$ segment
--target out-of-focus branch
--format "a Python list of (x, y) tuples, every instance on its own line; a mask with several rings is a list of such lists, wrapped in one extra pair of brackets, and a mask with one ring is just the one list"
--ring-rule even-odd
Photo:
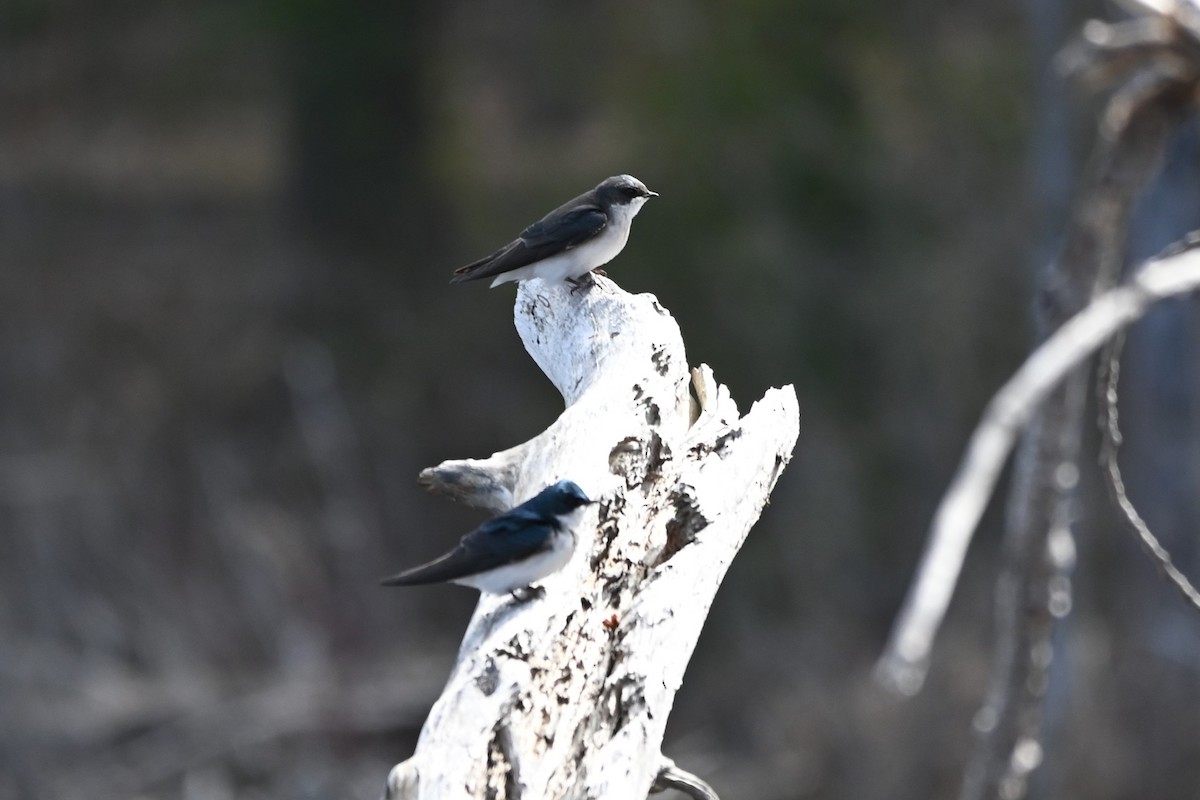
[(971, 538), (1018, 431), (1027, 426), (1016, 465), (1008, 511), (1003, 570), (996, 591), (997, 643), (989, 695), (974, 724), (981, 737), (964, 782), (963, 798), (1024, 796), (1029, 773), (1041, 763), (1042, 701), (1049, 682), (1055, 620), (1070, 610), (1070, 570), (1075, 559), (1070, 527), (1070, 503), (1079, 473), (1077, 464), (1086, 388), (1085, 360), (1107, 339), (1141, 315), (1154, 300), (1200, 286), (1200, 267), (1189, 253), (1150, 263), (1129, 285), (1096, 297), (1114, 283), (1124, 259), (1127, 226), (1134, 202), (1157, 169), (1164, 143), (1183, 115), (1194, 108), (1200, 77), (1200, 45), (1192, 17), (1175, 19), (1177, 4), (1168, 12), (1138, 4), (1149, 17), (1117, 25), (1089, 22), (1080, 44), (1067, 51), (1059, 62), (1107, 83), (1122, 82), (1105, 108), (1081, 198), (1072, 215), (1061, 256), (1049, 267), (1038, 295), (1038, 324), (1043, 344), (992, 401), (969, 446), (965, 459), (936, 515), (925, 555), (877, 673), (883, 682), (907, 694), (917, 691), (924, 680), (932, 641), (943, 618)]
[(1118, 405), (1118, 387), (1120, 371), (1120, 360), (1125, 337), (1122, 333), (1109, 342), (1101, 359), (1102, 369), (1097, 378), (1097, 394), (1101, 409), (1099, 421), (1102, 436), (1100, 458), (1110, 495), (1124, 516), (1129, 528), (1162, 576), (1179, 591), (1185, 601), (1196, 611), (1200, 611), (1200, 592), (1174, 564), (1169, 553), (1157, 539), (1128, 496), (1119, 464), (1118, 453), (1122, 438), (1119, 426)]
[[(78, 696), (66, 702), (49, 702), (35, 693), (15, 699), (5, 707), (6, 718), (32, 737), (65, 739), (65, 744), (91, 756), (67, 759), (57, 768), (36, 778), (34, 795), (71, 800), (106, 800), (148, 795), (152, 788), (229, 754), (313, 733), (372, 734), (418, 727), (427, 698), (443, 683), (439, 659), (394, 653), (339, 679), (325, 673), (287, 676), (248, 693), (232, 696), (215, 693), (210, 685), (178, 677), (167, 681), (110, 674), (102, 670), (80, 683)], [(112, 696), (137, 698), (137, 703), (113, 704)]]
[[(988, 697), (974, 720), (979, 740), (962, 785), (962, 800), (998, 797), (1017, 800), (1026, 794), (1030, 774), (1041, 764), (1045, 697), (1051, 681), (1056, 621), (1070, 611), (1074, 545), (1070, 524), (1087, 389), (1087, 372), (1081, 358), (1077, 367), (1045, 401), (1026, 432), (1016, 464), (1007, 517), (1003, 568), (996, 587), (996, 645)], [(1093, 297), (1114, 284), (1125, 260), (1128, 227), (1134, 204), (1159, 167), (1163, 146), (1185, 116), (1194, 110), (1200, 77), (1200, 52), (1194, 30), (1174, 15), (1170, 13), (1145, 15), (1165, 22), (1160, 48), (1129, 50), (1102, 36), (1089, 44), (1095, 64), (1123, 59), (1130, 63), (1101, 116), (1098, 141), (1075, 213), (1069, 221), (1061, 257), (1049, 267), (1047, 284), (1040, 291), (1039, 335), (1045, 340)], [(1142, 274), (1134, 290), (1155, 296), (1158, 276)], [(1148, 298), (1134, 297), (1132, 305), (1150, 304)], [(1094, 34), (1101, 23), (1089, 23), (1085, 30)]]
[(660, 762), (657, 775), (651, 787), (651, 794), (671, 789), (681, 792), (696, 800), (719, 800), (718, 796), (714, 790), (703, 780), (691, 773), (678, 767), (673, 760), (664, 756), (660, 756)]
[(916, 580), (876, 673), (885, 683), (906, 693), (916, 692), (923, 680), (930, 650), (961, 567), (962, 558), (1018, 434), (1049, 394), (1108, 339), (1144, 315), (1153, 302), (1200, 289), (1200, 251), (1192, 251), (1147, 263), (1129, 283), (1101, 295), (1038, 348), (991, 400), (969, 442), (964, 458), (935, 515), (928, 545)]

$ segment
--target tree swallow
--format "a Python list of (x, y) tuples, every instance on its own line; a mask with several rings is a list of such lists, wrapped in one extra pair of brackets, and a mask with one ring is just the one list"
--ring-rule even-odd
[(509, 281), (521, 281), (536, 277), (549, 282), (568, 282), (577, 287), (589, 284), (591, 271), (607, 263), (620, 253), (628, 239), (632, 221), (647, 199), (658, 194), (630, 175), (620, 175), (606, 179), (593, 189), (564, 204), (524, 230), (517, 239), (486, 257), (455, 270), (453, 283), (492, 277), (491, 288)]
[(528, 501), (495, 518), (463, 537), (455, 549), (431, 562), (405, 571), (382, 581), (382, 585), (416, 585), (443, 582), (451, 582), (472, 587), (484, 592), (502, 594), (526, 587), (558, 570), (568, 562), (575, 548), (576, 538), (574, 531), (587, 505), (593, 503), (578, 485), (568, 480), (562, 480), (545, 489)]

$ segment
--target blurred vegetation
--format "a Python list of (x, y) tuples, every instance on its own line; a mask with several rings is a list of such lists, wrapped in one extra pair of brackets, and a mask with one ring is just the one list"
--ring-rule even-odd
[[(1039, 118), (1049, 56), (1031, 43), (1068, 35), (1095, 5), (1063, 2), (1060, 31), (1018, 4), (797, 2), (590, 4), (438, 2), (80, 3), (69, 0), (8, 0), (0, 9), (0, 542), (0, 798), (376, 796), (389, 765), (407, 755), (455, 652), (474, 595), (455, 586), (402, 593), (378, 588), (379, 576), (439, 552), (479, 519), (419, 492), (415, 472), (444, 458), (484, 455), (526, 439), (553, 420), (561, 401), (523, 352), (511, 324), (511, 288), (448, 287), (449, 271), (498, 245), (550, 208), (613, 173), (632, 172), (658, 192), (609, 275), (629, 290), (654, 292), (679, 320), (694, 363), (708, 362), (745, 407), (769, 385), (796, 384), (804, 417), (798, 453), (721, 593), (672, 719), (666, 751), (729, 797), (954, 797), (987, 675), (994, 529), (973, 553), (926, 693), (901, 705), (871, 686), (869, 672), (920, 552), (926, 523), (981, 406), (1026, 351), (1031, 278), (1065, 200), (1037, 180)], [(1079, 600), (1041, 795), (1195, 797), (1199, 640), (1087, 489)], [(1153, 486), (1156, 457), (1169, 445), (1194, 480), (1196, 422), (1193, 410), (1129, 470)], [(1080, 147), (1065, 132), (1056, 169), (1072, 174)], [(1090, 138), (1087, 104), (1060, 92), (1078, 114), (1071, 126)]]

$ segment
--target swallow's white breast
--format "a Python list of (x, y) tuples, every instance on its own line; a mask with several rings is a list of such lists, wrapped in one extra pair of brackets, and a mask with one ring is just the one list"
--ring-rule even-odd
[(628, 241), (632, 221), (647, 198), (639, 197), (626, 204), (612, 207), (610, 222), (599, 235), (576, 247), (530, 265), (501, 274), (492, 280), (492, 287), (508, 282), (525, 280), (536, 277), (548, 282), (561, 282), (571, 278), (577, 278), (609, 262), (619, 254)]
[(576, 538), (571, 528), (554, 532), (550, 540), (550, 546), (527, 559), (507, 565), (491, 571), (457, 579), (454, 583), (469, 586), (488, 593), (503, 594), (528, 586), (557, 571), (568, 563), (574, 551)]

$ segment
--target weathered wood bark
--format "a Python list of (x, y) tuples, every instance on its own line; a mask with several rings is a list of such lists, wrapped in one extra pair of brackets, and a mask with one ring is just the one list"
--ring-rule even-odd
[(421, 473), (428, 489), (489, 510), (507, 509), (559, 478), (571, 478), (600, 502), (579, 527), (579, 545), (570, 564), (544, 581), (545, 596), (522, 603), (507, 596), (481, 596), (447, 685), (426, 721), (413, 757), (394, 768), (387, 784), (390, 798), (644, 798), (666, 761), (659, 752), (666, 721), (716, 590), (790, 456), (799, 432), (798, 405), (793, 388), (771, 389), (744, 417), (707, 366), (689, 371), (678, 325), (652, 295), (628, 295), (604, 278), (583, 294), (533, 280), (519, 286), (515, 311), (517, 329), (530, 354), (563, 395), (567, 408), (545, 432), (525, 443), (482, 460), (449, 461)]

